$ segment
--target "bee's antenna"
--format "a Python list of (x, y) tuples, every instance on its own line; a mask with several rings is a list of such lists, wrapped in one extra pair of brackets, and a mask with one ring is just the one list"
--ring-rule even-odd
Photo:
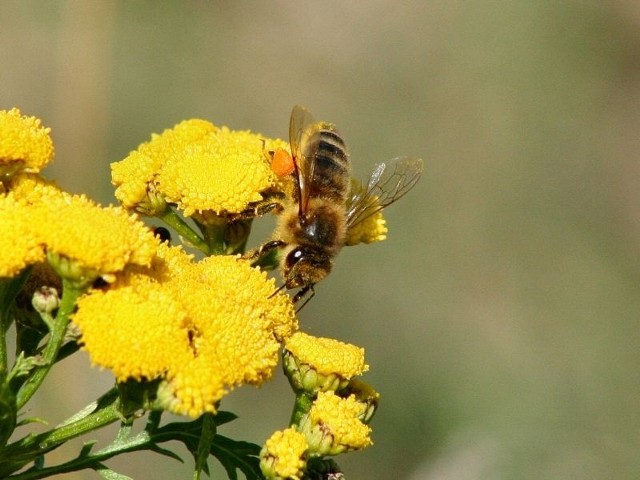
[(274, 291), (272, 293), (268, 298), (270, 299), (274, 297), (277, 294), (286, 288), (286, 283), (279, 287)]

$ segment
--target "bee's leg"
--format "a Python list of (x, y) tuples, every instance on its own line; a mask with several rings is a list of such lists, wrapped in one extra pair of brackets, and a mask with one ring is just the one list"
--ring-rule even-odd
[(264, 203), (257, 206), (254, 210), (255, 216), (262, 216), (272, 212), (273, 211), (280, 212), (283, 208), (283, 203), (276, 201), (271, 201), (273, 202)]
[(280, 212), (284, 209), (283, 201), (284, 197), (281, 193), (274, 193), (268, 195), (262, 202), (255, 204), (250, 208), (244, 210), (234, 215), (235, 219), (246, 220), (265, 215), (273, 211)]
[(302, 287), (296, 294), (293, 299), (294, 304), (301, 300), (302, 298), (307, 297), (301, 305), (296, 309), (296, 313), (298, 313), (315, 295), (314, 285), (312, 284)]
[(273, 240), (268, 242), (267, 242), (262, 245), (247, 252), (242, 256), (243, 259), (250, 260), (258, 259), (263, 256), (275, 249), (285, 245), (286, 243), (282, 240)]
[(257, 205), (254, 207), (246, 209), (233, 215), (233, 220), (247, 220), (252, 219), (256, 217), (265, 215), (273, 210), (277, 210), (281, 208), (281, 204), (274, 202), (270, 202), (272, 203), (268, 203)]

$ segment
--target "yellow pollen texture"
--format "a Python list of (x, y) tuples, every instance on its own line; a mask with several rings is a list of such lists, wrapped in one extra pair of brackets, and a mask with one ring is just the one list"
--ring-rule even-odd
[(274, 185), (275, 176), (264, 159), (263, 152), (263, 144), (260, 137), (247, 131), (232, 131), (223, 127), (216, 134), (188, 146), (167, 160), (158, 178), (159, 189), (166, 194), (167, 201), (178, 204), (187, 217), (195, 212), (212, 211), (216, 213), (229, 212), (240, 212), (248, 208), (251, 203), (259, 202), (263, 198), (261, 193)]
[(320, 392), (309, 413), (312, 424), (316, 425), (321, 424), (330, 430), (335, 438), (334, 443), (347, 447), (349, 449), (359, 449), (364, 448), (372, 444), (370, 437), (371, 428), (361, 422), (358, 417), (364, 412), (364, 405), (358, 402), (353, 395), (345, 399), (338, 396), (331, 392)]
[(265, 443), (265, 454), (274, 458), (274, 464), (272, 468), (278, 477), (284, 479), (299, 479), (306, 462), (304, 457), (308, 446), (305, 435), (292, 428), (288, 428), (282, 431), (276, 431)]
[(84, 267), (89, 268), (101, 273), (112, 273), (122, 270), (126, 264), (146, 265), (150, 263), (158, 242), (148, 227), (120, 207), (101, 207), (83, 196), (67, 196), (64, 201), (49, 203), (36, 208), (33, 219), (39, 226), (39, 230), (46, 244), (47, 250), (76, 261)]
[(14, 199), (12, 195), (0, 195), (0, 223), (2, 230), (0, 237), (0, 277), (12, 277), (16, 275), (27, 266), (40, 262), (44, 259), (44, 251), (32, 223), (32, 219), (29, 210)]
[(14, 108), (8, 111), (4, 110), (0, 111), (0, 165), (21, 161), (23, 170), (31, 172), (38, 172), (54, 158), (54, 148), (49, 129), (42, 126), (39, 118), (23, 116), (18, 108)]
[(286, 342), (286, 347), (298, 360), (311, 366), (320, 373), (325, 375), (336, 374), (347, 379), (367, 371), (369, 367), (364, 362), (364, 349), (333, 339), (312, 336), (302, 332), (297, 332)]
[(188, 354), (188, 344), (187, 331), (182, 328), (185, 316), (178, 303), (162, 288), (158, 284), (148, 285), (144, 292), (129, 286), (105, 292), (97, 291), (82, 297), (78, 303), (78, 312), (74, 315), (73, 320), (82, 332), (82, 344), (89, 353), (93, 363), (102, 367), (111, 369), (117, 381), (146, 379), (151, 380), (165, 375), (166, 371), (179, 362), (184, 362)]

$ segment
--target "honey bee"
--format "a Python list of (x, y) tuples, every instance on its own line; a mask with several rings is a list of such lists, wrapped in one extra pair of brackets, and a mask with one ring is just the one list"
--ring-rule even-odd
[(295, 186), (292, 202), (286, 203), (280, 212), (274, 239), (250, 253), (249, 258), (261, 256), (276, 248), (281, 249), (280, 266), (284, 280), (283, 288), (291, 289), (300, 288), (292, 300), (296, 303), (310, 293), (300, 309), (315, 295), (314, 286), (331, 272), (334, 259), (345, 244), (349, 232), (358, 224), (399, 199), (415, 186), (423, 170), (423, 161), (417, 158), (400, 157), (376, 166), (365, 184), (352, 183), (350, 161), (341, 135), (331, 123), (316, 122), (310, 113), (302, 106), (294, 106), (290, 117), (289, 134), (292, 168), (288, 169), (281, 153), (278, 162), (278, 171), (291, 172)]

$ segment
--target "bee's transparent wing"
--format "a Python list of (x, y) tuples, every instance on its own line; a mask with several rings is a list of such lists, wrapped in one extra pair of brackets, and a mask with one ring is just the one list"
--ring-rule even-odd
[(376, 165), (370, 176), (366, 185), (357, 182), (353, 183), (350, 197), (347, 202), (347, 229), (351, 228), (398, 200), (412, 189), (419, 179), (423, 171), (423, 160), (415, 157), (399, 157), (386, 162)]
[(289, 134), (289, 138), (296, 176), (296, 180), (299, 209), (299, 216), (304, 216), (308, 203), (310, 188), (313, 181), (315, 152), (310, 150), (310, 146), (317, 145), (317, 138), (319, 134), (318, 125), (311, 113), (299, 104), (293, 107), (290, 119)]

